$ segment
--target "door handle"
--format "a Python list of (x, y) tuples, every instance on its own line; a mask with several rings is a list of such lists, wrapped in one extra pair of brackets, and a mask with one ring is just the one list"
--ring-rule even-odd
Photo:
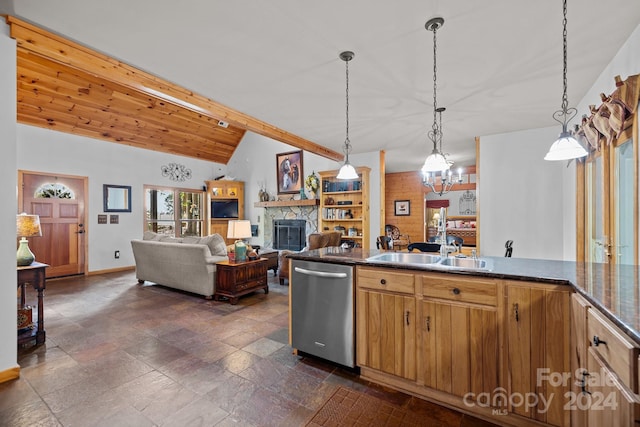
[(77, 231), (77, 234), (83, 234), (86, 232), (84, 230), (81, 230)]
[(314, 271), (310, 270), (301, 268), (299, 267), (295, 267), (294, 270), (299, 273), (311, 276), (326, 278), (347, 278), (347, 273), (334, 273), (330, 272)]

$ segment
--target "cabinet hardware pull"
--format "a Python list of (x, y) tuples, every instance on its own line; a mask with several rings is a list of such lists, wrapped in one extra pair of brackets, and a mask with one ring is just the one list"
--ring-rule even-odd
[(607, 342), (602, 340), (596, 335), (594, 335), (593, 339), (593, 343), (596, 347), (600, 345), (601, 344), (607, 345)]
[(516, 303), (513, 305), (514, 309), (514, 313), (516, 322), (520, 321), (519, 320), (519, 308), (518, 303)]
[(411, 324), (409, 322), (409, 312), (408, 309), (405, 313), (406, 325), (407, 325)]
[(426, 327), (428, 332), (430, 332), (430, 316), (427, 316), (426, 319)]
[(381, 285), (386, 285), (386, 281), (385, 279), (381, 279), (380, 281)]
[(458, 288), (453, 288), (452, 291), (454, 295), (459, 295), (460, 293), (460, 289)]
[(586, 370), (581, 373), (582, 377), (580, 381), (581, 393), (583, 394), (587, 394), (591, 395), (592, 394), (590, 391), (586, 390), (586, 377), (590, 376), (590, 375)]

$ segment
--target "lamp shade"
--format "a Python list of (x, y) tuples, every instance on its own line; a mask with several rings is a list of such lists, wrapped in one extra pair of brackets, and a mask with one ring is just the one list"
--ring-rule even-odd
[(358, 175), (355, 169), (351, 164), (347, 162), (341, 167), (337, 176), (335, 177), (338, 179), (344, 179), (348, 180), (353, 179), (357, 179)]
[(24, 213), (22, 213), (16, 216), (17, 233), (15, 234), (19, 237), (31, 237), (42, 236), (40, 224), (39, 217), (38, 215), (31, 215)]
[(445, 157), (436, 150), (434, 150), (426, 159), (424, 164), (422, 168), (422, 173), (425, 174), (428, 172), (439, 172), (450, 169), (450, 166)]
[(17, 252), (17, 266), (29, 266), (35, 261), (35, 257), (28, 245), (27, 237), (33, 237), (42, 236), (39, 218), (39, 215), (31, 215), (23, 213), (16, 216), (17, 236), (21, 238)]
[(251, 225), (249, 220), (231, 220), (228, 224), (227, 238), (232, 239), (240, 239), (249, 238), (252, 236), (251, 231)]
[(545, 156), (544, 160), (552, 161), (561, 160), (569, 160), (583, 157), (588, 155), (588, 153), (580, 143), (567, 132), (564, 132), (559, 135), (558, 139), (554, 142)]

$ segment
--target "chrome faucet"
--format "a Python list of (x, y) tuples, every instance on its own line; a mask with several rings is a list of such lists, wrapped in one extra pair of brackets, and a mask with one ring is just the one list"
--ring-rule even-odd
[(446, 212), (445, 208), (441, 207), (440, 210), (439, 229), (438, 231), (440, 235), (441, 244), (440, 249), (440, 257), (447, 257), (448, 255), (447, 245), (446, 226)]

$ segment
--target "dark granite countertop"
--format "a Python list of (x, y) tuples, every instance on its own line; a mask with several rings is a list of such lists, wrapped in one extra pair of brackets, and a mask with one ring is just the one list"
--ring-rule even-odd
[(298, 253), (291, 253), (288, 258), (351, 265), (363, 265), (421, 271), (435, 271), (450, 274), (459, 274), (502, 279), (530, 281), (571, 286), (613, 322), (640, 346), (640, 266), (635, 266), (534, 259), (491, 257), (480, 257), (490, 260), (493, 265), (491, 271), (473, 270), (445, 270), (424, 265), (370, 263), (366, 259), (383, 252), (377, 250), (347, 249), (333, 247)]

